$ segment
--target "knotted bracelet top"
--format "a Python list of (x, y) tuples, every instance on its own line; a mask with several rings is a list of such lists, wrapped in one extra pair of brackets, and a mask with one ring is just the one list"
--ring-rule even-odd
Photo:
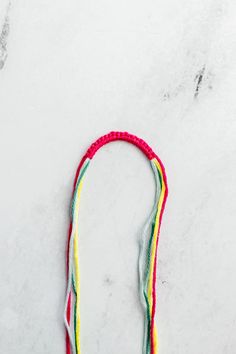
[(156, 283), (157, 251), (161, 222), (168, 193), (167, 181), (164, 167), (160, 159), (144, 140), (126, 132), (112, 132), (99, 138), (90, 146), (81, 160), (77, 170), (74, 182), (71, 209), (71, 220), (69, 228), (68, 237), (67, 268), (67, 286), (64, 318), (66, 329), (66, 354), (81, 354), (80, 331), (80, 281), (78, 253), (78, 209), (81, 191), (85, 173), (92, 159), (98, 150), (104, 145), (111, 142), (119, 140), (128, 142), (138, 147), (145, 155), (149, 160), (155, 177), (156, 189), (154, 205), (146, 224), (145, 224), (143, 233), (140, 239), (139, 268), (139, 279), (140, 299), (144, 308), (145, 316), (143, 343), (142, 354), (158, 354), (158, 342), (157, 331), (155, 322), (156, 300)]

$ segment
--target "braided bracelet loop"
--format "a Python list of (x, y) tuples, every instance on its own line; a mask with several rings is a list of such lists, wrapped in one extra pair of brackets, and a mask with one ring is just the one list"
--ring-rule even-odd
[(138, 137), (127, 132), (117, 132), (113, 131), (96, 140), (88, 149), (82, 158), (79, 165), (75, 176), (71, 209), (71, 220), (68, 235), (67, 270), (67, 288), (64, 318), (66, 329), (66, 354), (81, 354), (80, 329), (80, 281), (78, 253), (78, 209), (81, 190), (85, 173), (91, 161), (98, 150), (103, 146), (111, 142), (120, 140), (133, 144), (143, 152), (150, 162), (154, 173), (156, 184), (156, 192), (154, 205), (149, 218), (144, 228), (143, 234), (140, 240), (139, 273), (139, 280), (140, 298), (145, 311), (145, 321), (142, 354), (158, 354), (158, 340), (157, 331), (155, 323), (156, 299), (156, 279), (157, 251), (161, 222), (168, 193), (167, 180), (164, 166), (159, 158), (146, 142)]

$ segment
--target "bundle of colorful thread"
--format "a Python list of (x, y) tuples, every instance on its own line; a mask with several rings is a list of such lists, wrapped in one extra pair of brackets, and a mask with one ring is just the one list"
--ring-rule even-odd
[(78, 217), (80, 196), (85, 173), (95, 153), (104, 145), (110, 142), (120, 140), (125, 141), (137, 146), (146, 156), (150, 161), (154, 173), (156, 185), (156, 192), (154, 206), (149, 218), (145, 226), (140, 242), (139, 271), (139, 282), (141, 300), (145, 310), (145, 318), (143, 346), (143, 354), (158, 354), (158, 340), (157, 331), (155, 323), (156, 297), (156, 279), (157, 257), (157, 251), (161, 222), (168, 192), (166, 176), (164, 167), (161, 161), (145, 141), (133, 135), (126, 132), (112, 132), (101, 137), (92, 144), (83, 157), (77, 170), (74, 185), (71, 212), (71, 219), (68, 238), (67, 271), (67, 277), (68, 281), (67, 288), (65, 310), (65, 323), (67, 331), (66, 336), (66, 354), (81, 354), (80, 329), (80, 280), (79, 263), (78, 240)]

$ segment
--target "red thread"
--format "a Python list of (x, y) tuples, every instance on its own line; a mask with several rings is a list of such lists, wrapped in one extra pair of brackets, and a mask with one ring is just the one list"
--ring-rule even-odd
[[(69, 248), (70, 240), (72, 229), (72, 222), (70, 222), (68, 233), (68, 240), (66, 256), (67, 274), (67, 279), (68, 281), (69, 263)], [(67, 304), (66, 318), (68, 323), (68, 325), (70, 325), (71, 317), (71, 293), (70, 293)], [(71, 354), (71, 349), (69, 336), (67, 330), (66, 333), (66, 352), (67, 354)]]
[(151, 353), (149, 354), (155, 354), (154, 349), (155, 351), (154, 342), (154, 336), (155, 320), (156, 300), (156, 286), (157, 266), (157, 253), (159, 238), (160, 229), (164, 210), (168, 194), (168, 192), (167, 181), (165, 171), (163, 166), (163, 176), (164, 182), (166, 186), (166, 189), (163, 202), (161, 211), (160, 216), (160, 221), (158, 231), (158, 235), (157, 240), (155, 257), (154, 261), (153, 280), (153, 284), (152, 293), (153, 303), (151, 321)]
[[(71, 313), (71, 292), (70, 292), (67, 305), (67, 311), (66, 315), (68, 324), (70, 325)], [(66, 332), (66, 352), (67, 354), (71, 354), (71, 349), (70, 340), (68, 332)]]
[(155, 157), (158, 161), (161, 167), (163, 174), (163, 178), (166, 189), (165, 192), (161, 211), (160, 214), (160, 221), (158, 231), (156, 249), (155, 257), (154, 261), (153, 280), (153, 284), (152, 293), (153, 303), (151, 321), (151, 353), (149, 354), (155, 354), (154, 349), (154, 336), (155, 320), (156, 300), (156, 279), (157, 273), (156, 275), (157, 263), (157, 253), (159, 238), (160, 230), (162, 219), (163, 214), (168, 194), (168, 187), (166, 174), (164, 166), (159, 157), (155, 154)]

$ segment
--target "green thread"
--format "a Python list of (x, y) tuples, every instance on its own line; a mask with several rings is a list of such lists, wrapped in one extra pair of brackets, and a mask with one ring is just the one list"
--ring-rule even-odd
[(75, 203), (76, 195), (77, 195), (78, 187), (88, 167), (90, 161), (89, 158), (86, 162), (85, 160), (85, 166), (83, 168), (77, 181), (74, 193), (72, 200), (71, 207), (71, 215), (72, 219), (73, 219)]
[(148, 253), (147, 260), (147, 266), (146, 270), (145, 279), (144, 291), (143, 291), (147, 309), (146, 314), (147, 312), (147, 335), (146, 352), (149, 353), (150, 347), (150, 327), (151, 323), (150, 312), (150, 306), (147, 295), (148, 276), (150, 269), (150, 262), (151, 248), (154, 232), (155, 227), (155, 223), (152, 223), (151, 237), (150, 237), (148, 246), (148, 250), (147, 255)]
[(76, 330), (77, 316), (76, 312), (77, 300), (77, 295), (76, 297), (74, 307), (74, 332), (75, 336), (74, 334), (75, 339), (75, 343), (76, 353), (78, 353), (78, 345), (76, 335)]

